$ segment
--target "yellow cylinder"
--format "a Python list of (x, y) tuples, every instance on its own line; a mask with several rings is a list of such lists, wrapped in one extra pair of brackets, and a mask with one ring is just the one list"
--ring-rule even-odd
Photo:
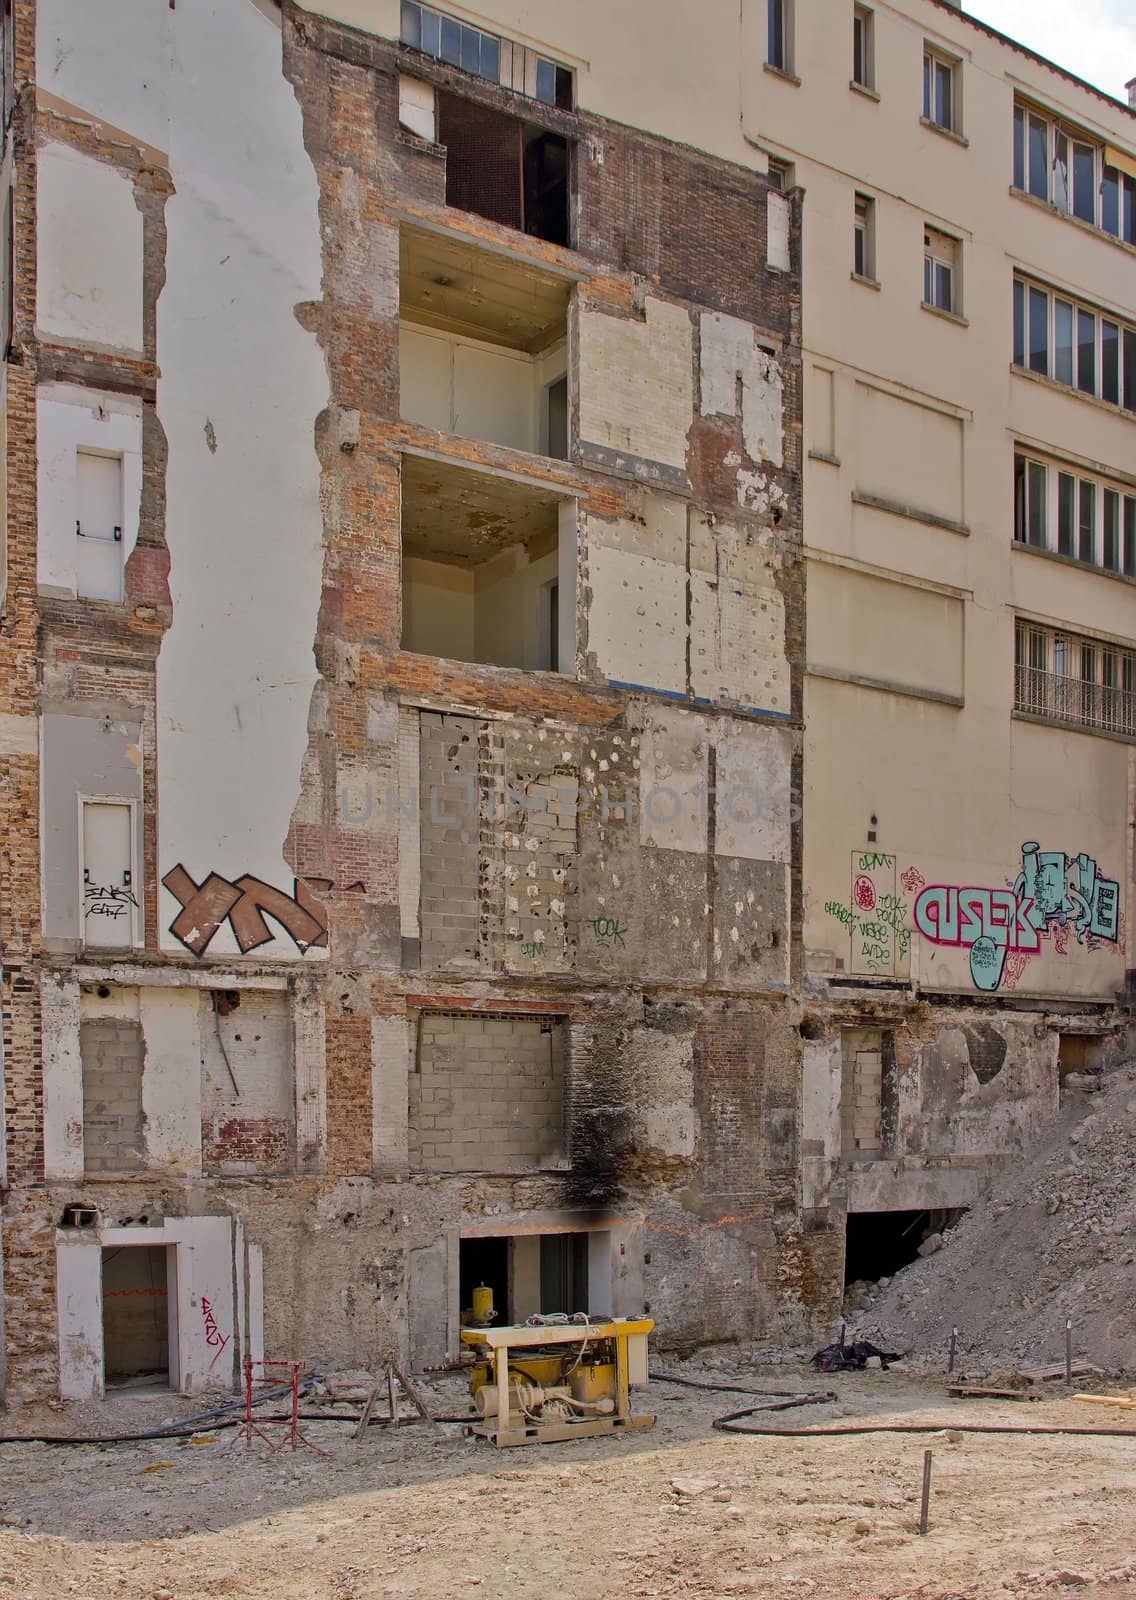
[(488, 1326), (495, 1316), (492, 1288), (482, 1284), (474, 1288), (472, 1298), (473, 1323), (478, 1326)]

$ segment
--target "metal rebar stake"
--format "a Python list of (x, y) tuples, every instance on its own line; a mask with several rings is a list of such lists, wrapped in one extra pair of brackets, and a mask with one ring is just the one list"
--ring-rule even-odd
[(925, 1535), (928, 1530), (929, 1507), (932, 1464), (932, 1450), (927, 1448), (924, 1452), (921, 1509), (918, 1531), (920, 1535)]

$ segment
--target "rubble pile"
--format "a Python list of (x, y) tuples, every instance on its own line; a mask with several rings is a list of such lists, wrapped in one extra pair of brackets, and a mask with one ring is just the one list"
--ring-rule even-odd
[(999, 1177), (983, 1201), (943, 1234), (942, 1247), (913, 1263), (877, 1289), (855, 1321), (855, 1336), (911, 1350), (914, 1363), (943, 1361), (953, 1325), (958, 1327), (959, 1366), (1008, 1361), (1045, 1363), (1064, 1360), (1066, 1318), (1072, 1319), (1074, 1356), (1113, 1370), (1136, 1370), (1136, 1063), (1130, 1061), (1102, 1079), (1078, 1079), (1047, 1138)]

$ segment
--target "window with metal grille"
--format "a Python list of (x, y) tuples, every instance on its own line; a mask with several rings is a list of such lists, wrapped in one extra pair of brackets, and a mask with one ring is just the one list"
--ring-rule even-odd
[(1014, 710), (1046, 720), (1136, 738), (1136, 651), (1046, 628), (1020, 619), (1016, 622)]

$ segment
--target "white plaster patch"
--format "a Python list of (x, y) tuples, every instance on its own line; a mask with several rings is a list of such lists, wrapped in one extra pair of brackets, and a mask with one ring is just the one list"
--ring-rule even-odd
[(682, 693), (686, 686), (685, 599), (686, 577), (683, 567), (622, 551), (600, 547), (589, 550), (588, 572), (592, 595), (589, 617), (589, 647), (600, 670), (612, 681)]
[(579, 312), (579, 431), (581, 440), (612, 450), (685, 470), (686, 445), (693, 409), (692, 325), (686, 308), (650, 296), (646, 297), (644, 321), (617, 316), (581, 301)]
[(740, 386), (742, 433), (748, 455), (756, 463), (767, 461), (778, 467), (782, 466), (782, 377), (777, 357), (758, 347), (753, 325), (722, 313), (702, 312), (700, 320), (700, 378), (702, 415), (738, 416)]
[(726, 736), (718, 738), (717, 761), (716, 851), (717, 855), (789, 864), (791, 847), (791, 735), (788, 729), (731, 721)]
[(106, 164), (55, 142), (37, 151), (37, 328), (44, 336), (140, 353), (143, 345), (143, 219), (135, 203), (132, 180)]
[(98, 0), (97, 4), (76, 4), (74, 0), (36, 0), (36, 74), (38, 86), (161, 151), (167, 150), (168, 124), (167, 102), (172, 6), (151, 0)]
[(639, 820), (640, 842), (645, 845), (700, 854), (706, 850), (708, 812), (707, 775), (708, 740), (706, 720), (688, 713), (658, 711), (645, 720), (641, 741), (641, 763), (639, 775)]

